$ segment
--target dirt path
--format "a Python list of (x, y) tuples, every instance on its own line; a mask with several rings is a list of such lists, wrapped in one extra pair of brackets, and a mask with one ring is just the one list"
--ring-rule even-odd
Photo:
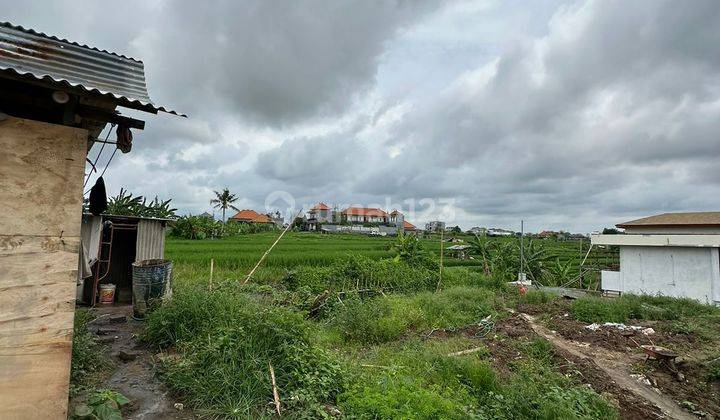
[(628, 363), (628, 355), (611, 351), (607, 349), (596, 349), (586, 344), (574, 342), (566, 339), (537, 323), (532, 315), (520, 313), (536, 334), (548, 340), (559, 349), (571, 355), (591, 362), (611, 378), (617, 386), (647, 401), (658, 408), (669, 417), (684, 420), (693, 420), (697, 418), (681, 408), (674, 400), (660, 393), (653, 388), (640, 382), (631, 376), (627, 369)]
[(147, 349), (137, 343), (137, 337), (142, 327), (142, 323), (132, 319), (132, 306), (113, 306), (111, 307), (101, 307), (97, 309), (98, 318), (88, 326), (89, 330), (98, 335), (98, 339), (108, 347), (107, 355), (117, 363), (117, 368), (102, 386), (117, 391), (129, 398), (132, 402), (129, 408), (123, 410), (124, 418), (141, 420), (160, 419), (192, 419), (196, 418), (191, 411), (179, 405), (169, 394), (168, 389), (153, 375), (151, 354)]

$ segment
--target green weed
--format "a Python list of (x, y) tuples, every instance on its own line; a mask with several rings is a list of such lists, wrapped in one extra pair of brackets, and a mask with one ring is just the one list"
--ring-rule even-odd
[(680, 298), (673, 298), (661, 296), (652, 296), (624, 295), (618, 298), (610, 299), (587, 296), (572, 302), (571, 313), (576, 319), (586, 322), (626, 322), (631, 319), (664, 320), (677, 320), (683, 317), (689, 317), (716, 314), (720, 313), (720, 309), (709, 305), (704, 305), (692, 299)]
[(151, 344), (162, 348), (175, 347), (180, 357), (164, 357), (160, 374), (171, 389), (181, 394), (193, 406), (214, 415), (233, 417), (262, 416), (269, 410), (267, 403), (272, 400), (272, 387), (270, 381), (269, 364), (273, 365), (282, 398), (287, 408), (296, 412), (316, 412), (324, 401), (334, 401), (334, 396), (343, 389), (342, 368), (328, 352), (311, 346), (308, 323), (300, 315), (286, 308), (274, 306), (261, 306), (242, 294), (242, 288), (226, 288), (211, 292), (197, 288), (177, 291), (171, 302), (150, 315), (144, 339)]
[(77, 310), (75, 313), (73, 333), (70, 381), (70, 394), (75, 395), (82, 389), (92, 382), (101, 373), (107, 369), (105, 357), (103, 355), (103, 348), (94, 341), (94, 336), (90, 332), (87, 327), (88, 322), (92, 321), (95, 317), (89, 310)]

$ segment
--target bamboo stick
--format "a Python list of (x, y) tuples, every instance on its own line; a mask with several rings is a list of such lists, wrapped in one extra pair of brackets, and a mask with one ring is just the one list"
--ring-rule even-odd
[(487, 347), (483, 346), (482, 347), (478, 347), (460, 351), (450, 353), (446, 355), (448, 357), (464, 355), (473, 353), (486, 349), (486, 348)]
[(281, 414), (281, 409), (279, 395), (277, 388), (274, 370), (272, 364), (269, 362), (268, 364), (270, 372), (272, 384), (273, 392), (273, 396), (276, 410), (278, 415), (280, 416)]
[(211, 258), (210, 267), (209, 287), (209, 291), (212, 291), (213, 287), (213, 281), (214, 263), (214, 258)]
[(260, 265), (275, 246), (282, 238), (287, 231), (292, 227), (296, 218), (302, 213), (302, 209), (301, 209), (279, 236), (266, 252), (262, 255), (260, 259), (251, 271), (249, 272), (244, 281), (243, 284), (246, 284)]

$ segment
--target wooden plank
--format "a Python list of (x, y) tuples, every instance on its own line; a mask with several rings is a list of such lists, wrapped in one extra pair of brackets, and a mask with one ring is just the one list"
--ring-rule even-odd
[(79, 236), (82, 195), (82, 186), (87, 144), (87, 130), (10, 117), (0, 123), (0, 207), (0, 234), (9, 235), (33, 235), (56, 236)]
[(14, 118), (0, 122), (0, 187), (0, 419), (66, 419), (76, 279), (80, 230), (82, 190), (87, 131)]

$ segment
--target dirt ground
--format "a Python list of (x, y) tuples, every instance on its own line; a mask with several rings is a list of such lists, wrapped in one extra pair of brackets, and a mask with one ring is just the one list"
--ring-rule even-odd
[[(541, 307), (525, 304), (518, 307), (522, 313), (538, 316), (551, 333), (573, 345), (589, 356), (609, 360), (616, 370), (632, 378), (644, 387), (682, 407), (682, 413), (698, 418), (716, 419), (720, 418), (720, 386), (719, 382), (709, 383), (705, 382), (700, 360), (695, 359), (692, 349), (699, 347), (698, 338), (690, 334), (675, 334), (664, 331), (659, 321), (629, 321), (627, 325), (653, 328), (654, 333), (647, 335), (640, 331), (626, 330), (603, 326), (595, 330), (586, 329), (587, 324), (573, 319), (567, 315), (569, 304), (562, 299)], [(638, 346), (650, 344), (666, 347), (677, 351), (679, 355), (674, 366), (648, 359)]]
[(142, 323), (132, 319), (132, 306), (123, 306), (98, 307), (96, 313), (98, 317), (88, 325), (89, 330), (97, 336), (97, 340), (105, 345), (108, 358), (114, 360), (116, 368), (99, 387), (117, 391), (131, 400), (131, 404), (123, 408), (123, 418), (128, 419), (144, 420), (165, 419), (174, 419), (183, 420), (196, 418), (192, 411), (184, 407), (170, 395), (167, 389), (153, 374), (152, 353), (137, 342), (137, 337), (142, 327)]

